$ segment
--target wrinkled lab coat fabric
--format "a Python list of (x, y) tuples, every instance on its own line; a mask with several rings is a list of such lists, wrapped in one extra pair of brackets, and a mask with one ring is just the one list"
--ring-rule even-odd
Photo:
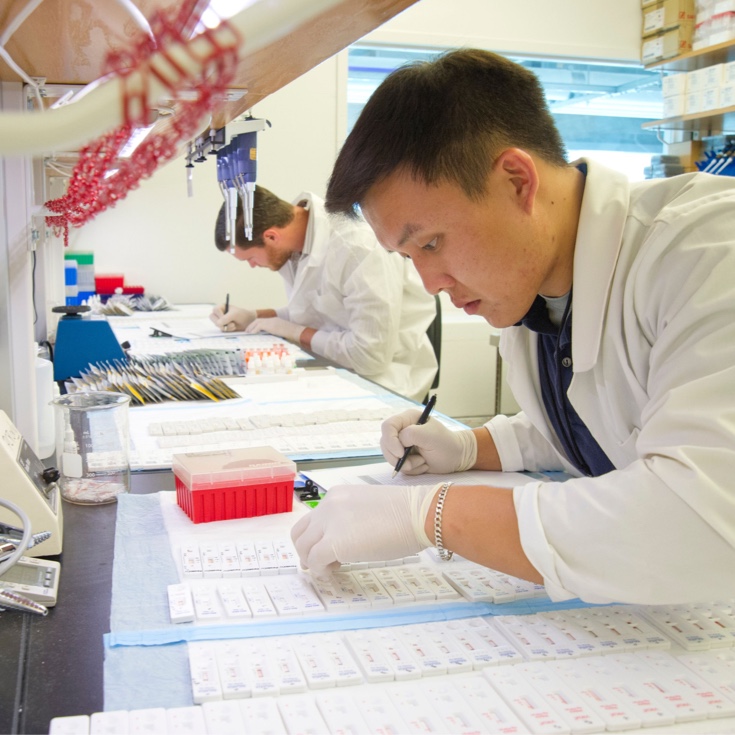
[[(513, 489), (523, 549), (544, 579), (548, 593), (556, 600), (578, 597), (593, 604), (615, 601), (658, 604), (727, 598), (735, 595), (735, 182), (730, 178), (696, 173), (630, 185), (624, 177), (589, 161), (574, 259), (572, 329), (573, 380), (569, 392), (571, 403), (617, 469), (603, 476), (527, 485)], [(498, 416), (486, 424), (499, 449), (503, 470), (563, 470), (577, 476), (550, 430), (539, 390), (535, 334), (519, 326), (503, 330), (499, 348), (509, 367), (509, 384), (523, 412), (514, 417)]]
[(382, 249), (367, 223), (327, 215), (322, 199), (309, 192), (300, 195), (293, 204), (305, 203), (310, 213), (303, 253), (299, 259), (286, 264), (279, 271), (285, 282), (289, 304), (276, 310), (279, 317), (316, 329), (311, 345), (313, 351), (399, 394), (421, 402), (430, 387), (437, 370), (437, 361), (426, 331), (435, 316), (435, 298), (426, 292), (411, 261)]

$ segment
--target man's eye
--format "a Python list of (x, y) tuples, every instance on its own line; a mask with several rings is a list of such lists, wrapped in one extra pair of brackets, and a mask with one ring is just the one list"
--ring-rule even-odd
[(432, 251), (436, 249), (437, 243), (437, 238), (432, 239), (428, 244), (424, 245), (422, 249), (425, 251)]

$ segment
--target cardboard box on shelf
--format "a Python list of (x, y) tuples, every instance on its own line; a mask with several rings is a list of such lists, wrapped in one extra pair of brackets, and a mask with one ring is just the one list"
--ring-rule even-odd
[(641, 60), (643, 64), (649, 64), (680, 55), (692, 50), (693, 23), (686, 23), (677, 27), (656, 35), (643, 39), (641, 50)]
[(724, 85), (720, 88), (720, 107), (723, 108), (735, 107), (735, 83)]
[(701, 92), (706, 88), (707, 68), (699, 68), (691, 71), (687, 73), (687, 93)]
[(735, 84), (735, 61), (734, 61), (723, 64), (723, 69), (722, 82), (724, 86)]
[(683, 95), (687, 93), (688, 79), (688, 74), (685, 72), (674, 72), (665, 75), (662, 80), (662, 93), (664, 98)]
[(723, 84), (725, 64), (721, 63), (713, 64), (704, 68), (704, 89), (719, 88)]
[(642, 36), (646, 37), (678, 26), (684, 23), (694, 23), (696, 14), (694, 0), (664, 0), (643, 11)]
[(704, 111), (705, 107), (704, 108), (705, 101), (704, 94), (705, 94), (704, 90), (689, 92), (686, 96), (686, 109), (685, 114), (696, 114)]
[(663, 104), (663, 118), (666, 119), (674, 117), (678, 117), (686, 114), (686, 95), (683, 94), (664, 97)]
[(720, 87), (710, 87), (702, 91), (702, 111), (711, 111), (720, 108)]

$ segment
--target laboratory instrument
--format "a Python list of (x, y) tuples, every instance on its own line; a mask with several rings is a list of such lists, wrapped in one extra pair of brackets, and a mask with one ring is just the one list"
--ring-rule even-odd
[[(3, 479), (2, 498), (18, 506), (27, 514), (32, 528), (37, 532), (51, 532), (50, 536), (28, 548), (25, 553), (29, 556), (54, 555), (62, 553), (63, 515), (60, 490), (57, 481), (60, 473), (54, 468), (47, 468), (41, 462), (5, 412), (0, 410), (0, 475)], [(0, 525), (4, 529), (17, 522), (15, 515), (7, 508), (0, 506)]]
[(91, 310), (89, 306), (56, 306), (51, 311), (64, 314), (58, 322), (54, 358), (54, 380), (61, 381), (80, 376), (81, 372), (91, 364), (125, 358), (125, 354), (110, 325), (105, 317), (91, 317), (82, 315)]
[(257, 171), (257, 133), (270, 124), (267, 120), (249, 117), (238, 121), (233, 125), (239, 132), (231, 137), (230, 142), (217, 151), (217, 177), (219, 186), (226, 204), (226, 237), (230, 244), (231, 253), (236, 244), (236, 227), (238, 196), (242, 204), (244, 233), (245, 239), (253, 241), (253, 211), (255, 184)]
[[(37, 559), (23, 556), (6, 572), (0, 576), (0, 589), (22, 596), (47, 607), (53, 607), (57, 601), (60, 572), (60, 563), (53, 560)], [(8, 603), (0, 598), (0, 606)]]

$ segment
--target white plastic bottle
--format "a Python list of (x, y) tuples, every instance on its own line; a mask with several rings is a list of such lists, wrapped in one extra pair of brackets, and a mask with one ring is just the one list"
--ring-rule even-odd
[(54, 395), (53, 364), (43, 357), (37, 356), (35, 365), (36, 375), (37, 402), (38, 448), (37, 454), (40, 459), (47, 459), (55, 452), (55, 420), (53, 407), (51, 403)]

